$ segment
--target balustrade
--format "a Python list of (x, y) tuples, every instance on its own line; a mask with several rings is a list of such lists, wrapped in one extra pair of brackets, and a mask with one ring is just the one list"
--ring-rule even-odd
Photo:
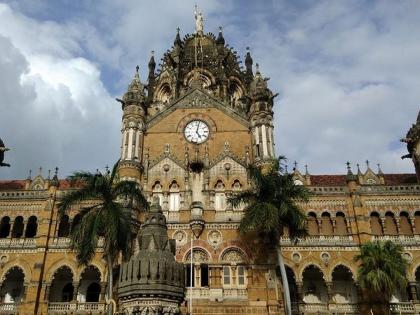
[(101, 313), (105, 311), (106, 309), (106, 304), (102, 302), (88, 302), (84, 303), (80, 302), (75, 303), (63, 302), (50, 302), (48, 305), (48, 311), (51, 312), (61, 312), (65, 313), (68, 311), (88, 311), (94, 313)]

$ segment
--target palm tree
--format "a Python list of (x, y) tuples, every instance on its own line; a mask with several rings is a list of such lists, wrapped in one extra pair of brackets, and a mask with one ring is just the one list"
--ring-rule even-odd
[[(134, 205), (141, 209), (147, 209), (148, 205), (138, 184), (132, 181), (118, 181), (116, 177), (118, 162), (114, 166), (112, 172), (108, 171), (104, 173), (76, 172), (67, 178), (72, 183), (82, 187), (63, 196), (58, 208), (60, 218), (66, 214), (72, 206), (88, 200), (93, 202), (93, 206), (83, 207), (79, 210), (80, 219), (72, 230), (70, 235), (72, 246), (76, 251), (79, 264), (88, 264), (94, 256), (99, 236), (103, 236), (103, 248), (108, 270), (108, 298), (112, 300), (113, 276), (113, 267), (120, 254), (127, 258), (131, 252), (133, 228), (133, 221), (131, 215), (131, 209)], [(125, 202), (126, 208), (121, 201)]]
[(285, 309), (286, 315), (291, 315), (291, 304), (288, 280), (281, 250), (280, 238), (283, 234), (283, 228), (287, 228), (290, 238), (295, 240), (299, 237), (307, 234), (305, 225), (306, 217), (299, 207), (297, 202), (307, 202), (309, 198), (309, 191), (303, 186), (294, 184), (293, 176), (284, 171), (282, 164), (286, 159), (280, 156), (277, 160), (273, 160), (272, 164), (266, 169), (262, 169), (253, 165), (249, 166), (249, 173), (253, 184), (251, 188), (236, 194), (229, 198), (228, 201), (234, 208), (245, 204), (244, 214), (239, 227), (240, 232), (244, 234), (249, 232), (253, 232), (257, 234), (259, 239), (266, 243), (270, 244), (276, 251), (278, 263), (280, 270), (284, 292)]
[(392, 295), (398, 290), (404, 291), (407, 285), (406, 274), (408, 263), (403, 256), (403, 247), (390, 241), (384, 242), (370, 242), (361, 246), (360, 253), (353, 259), (361, 264), (358, 269), (358, 277), (361, 288), (368, 292), (367, 297), (371, 306), (378, 308), (377, 313), (382, 314), (389, 314), (389, 305)]

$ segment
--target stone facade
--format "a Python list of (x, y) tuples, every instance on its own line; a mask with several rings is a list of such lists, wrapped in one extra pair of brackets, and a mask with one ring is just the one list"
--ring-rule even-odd
[[(276, 258), (251, 236), (243, 236), (238, 233), (238, 225), (243, 213), (241, 207), (233, 209), (225, 202), (228, 195), (248, 187), (247, 165), (254, 163), (263, 165), (274, 156), (273, 121), (273, 100), (275, 96), (267, 87), (267, 81), (256, 66), (255, 74), (250, 53), (246, 53), (244, 70), (240, 67), (238, 54), (227, 46), (221, 30), (217, 36), (201, 32), (181, 38), (178, 31), (172, 49), (163, 55), (161, 68), (157, 72), (154, 57), (150, 58), (147, 83), (142, 84), (138, 68), (122, 100), (122, 133), (119, 177), (139, 182), (150, 201), (157, 198), (167, 221), (167, 237), (175, 240), (174, 251), (177, 262), (184, 264), (186, 292), (180, 311), (184, 314), (283, 314), (282, 288), (275, 270)], [(360, 245), (368, 241), (389, 239), (401, 244), (410, 263), (408, 276), (410, 283), (407, 292), (396, 292), (392, 304), (394, 312), (419, 313), (420, 257), (420, 187), (414, 174), (383, 174), (381, 170), (373, 171), (368, 164), (366, 169), (339, 175), (312, 175), (295, 167), (293, 173), (296, 185), (306, 185), (313, 193), (310, 202), (301, 206), (308, 216), (307, 222), (310, 236), (293, 244), (286, 236), (281, 239), (296, 314), (362, 314), (366, 312), (360, 304), (362, 291), (358, 287), (357, 268), (352, 258), (358, 254)], [(66, 192), (73, 189), (67, 181), (42, 175), (41, 170), (39, 175), (23, 180), (0, 181), (0, 314), (71, 314), (80, 313), (99, 314), (105, 312), (106, 270), (99, 240), (97, 253), (90, 266), (78, 266), (68, 238), (72, 223), (77, 219), (77, 208), (59, 222), (57, 218), (57, 204)], [(418, 169), (418, 120), (407, 137), (410, 155)], [(131, 307), (124, 296), (119, 302), (120, 309)], [(186, 127), (193, 122), (198, 127), (189, 134)]]

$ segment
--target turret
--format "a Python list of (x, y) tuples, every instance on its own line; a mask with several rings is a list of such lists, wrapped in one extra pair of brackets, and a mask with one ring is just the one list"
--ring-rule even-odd
[(401, 141), (406, 143), (407, 145), (408, 154), (401, 158), (411, 158), (414, 164), (418, 183), (420, 183), (420, 112), (419, 110), (416, 123), (412, 125), (405, 138), (401, 139)]
[(268, 78), (263, 78), (259, 70), (258, 64), (256, 64), (256, 74), (250, 86), (250, 94), (252, 102), (249, 114), (251, 123), (251, 129), (253, 136), (253, 148), (254, 158), (256, 162), (266, 160), (270, 160), (275, 157), (274, 147), (273, 122), (273, 111), (272, 109), (274, 96), (267, 86)]
[(141, 173), (141, 160), (143, 149), (143, 136), (145, 123), (146, 109), (146, 97), (144, 91), (145, 88), (140, 80), (138, 65), (136, 68), (136, 72), (132, 81), (128, 87), (127, 91), (124, 95), (122, 100), (117, 99), (122, 105), (123, 113), (121, 134), (122, 132), (122, 137), (121, 154), (119, 168), (119, 176), (123, 179), (133, 180), (139, 182)]

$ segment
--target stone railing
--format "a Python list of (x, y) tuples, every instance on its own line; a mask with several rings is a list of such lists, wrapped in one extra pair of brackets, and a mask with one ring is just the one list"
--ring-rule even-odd
[[(210, 297), (210, 289), (208, 288), (192, 288), (192, 295), (193, 299), (206, 299)], [(191, 296), (191, 288), (187, 288), (186, 293), (186, 299), (188, 300)]]
[(238, 222), (242, 219), (243, 215), (243, 211), (235, 210), (236, 211), (230, 210), (227, 210), (223, 211), (216, 211), (215, 216), (215, 221), (218, 222)]
[(414, 314), (415, 312), (415, 305), (411, 302), (400, 302), (398, 303), (391, 303), (390, 306), (391, 313), (402, 314)]
[(401, 185), (389, 186), (381, 185), (363, 186), (359, 187), (362, 194), (376, 194), (385, 193), (389, 195), (390, 194), (418, 194), (420, 191), (420, 185), (414, 184), (410, 184), (412, 185)]
[(43, 199), (48, 197), (48, 193), (46, 190), (32, 191), (34, 190), (30, 190), (26, 191), (12, 191), (0, 192), (0, 199)]
[(106, 309), (106, 304), (102, 302), (88, 302), (84, 303), (80, 302), (76, 303), (66, 302), (51, 302), (49, 303), (48, 304), (48, 312), (55, 313), (65, 313), (69, 311), (88, 311), (91, 313), (98, 313), (96, 314), (104, 313)]
[(333, 195), (340, 194), (344, 194), (348, 193), (348, 187), (344, 186), (326, 186), (322, 187), (318, 186), (307, 186), (308, 189), (313, 193), (317, 195), (322, 195), (327, 194), (325, 195), (335, 194)]
[(294, 302), (296, 303), (292, 303), (292, 313), (297, 315), (298, 314), (320, 314), (320, 313), (324, 314), (359, 314), (359, 305), (356, 303), (339, 303), (335, 304), (319, 303), (298, 303)]
[(3, 239), (0, 239), (0, 248), (3, 249), (35, 249), (37, 246), (36, 242), (36, 238), (7, 238)]
[(384, 235), (382, 236), (372, 236), (371, 240), (374, 241), (385, 241), (389, 240), (395, 243), (403, 245), (416, 245), (420, 243), (420, 235)]
[[(52, 238), (50, 242), (50, 248), (62, 249), (66, 249), (70, 248), (71, 243), (71, 239), (68, 237), (54, 237), (56, 238)], [(97, 247), (99, 248), (102, 248), (104, 243), (104, 241), (103, 237), (101, 237), (98, 239), (98, 243)]]
[(223, 291), (223, 297), (227, 299), (247, 299), (248, 295), (247, 294), (247, 290), (245, 289), (228, 288), (224, 288)]
[(3, 314), (8, 314), (13, 313), (17, 311), (17, 304), (15, 303), (0, 303), (0, 314), (5, 313)]
[(324, 245), (328, 246), (343, 245), (355, 245), (353, 242), (353, 238), (351, 235), (347, 236), (325, 236), (322, 235), (318, 236), (310, 236), (297, 240), (297, 242), (292, 241), (289, 237), (281, 237), (279, 242), (283, 245), (309, 246), (315, 246)]

